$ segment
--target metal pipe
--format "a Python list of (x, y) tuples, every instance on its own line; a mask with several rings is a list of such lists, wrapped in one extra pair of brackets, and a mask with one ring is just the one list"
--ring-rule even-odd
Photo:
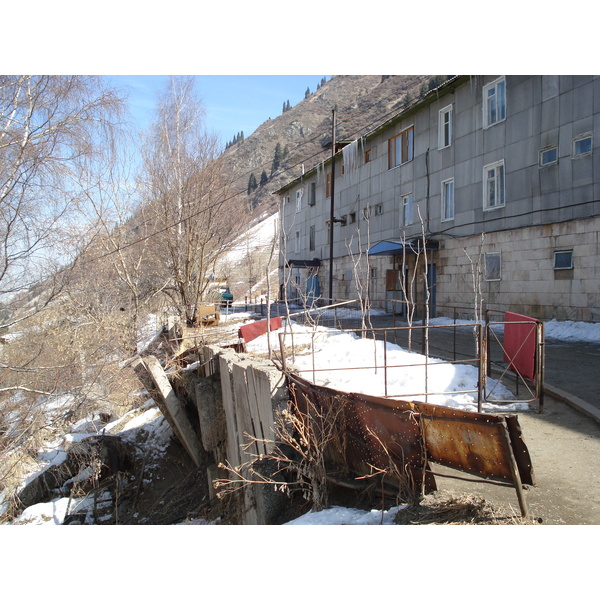
[(333, 260), (334, 247), (333, 243), (334, 221), (334, 201), (335, 179), (335, 158), (336, 136), (336, 109), (332, 108), (332, 151), (331, 174), (331, 187), (330, 191), (331, 195), (330, 206), (330, 215), (329, 228), (330, 240), (329, 273), (329, 299), (330, 303), (333, 303)]

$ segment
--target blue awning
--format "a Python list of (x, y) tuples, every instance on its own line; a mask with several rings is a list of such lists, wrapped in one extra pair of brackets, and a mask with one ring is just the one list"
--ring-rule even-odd
[(400, 255), (404, 252), (409, 253), (414, 253), (415, 251), (410, 243), (399, 241), (385, 240), (376, 244), (368, 250), (368, 255)]
[[(422, 242), (419, 240), (415, 243), (403, 241), (385, 240), (376, 244), (368, 250), (368, 255), (385, 255), (389, 256), (396, 255), (402, 255), (404, 252), (408, 254), (417, 254), (422, 248)], [(426, 240), (426, 250), (434, 250), (438, 249), (439, 245), (438, 241)]]

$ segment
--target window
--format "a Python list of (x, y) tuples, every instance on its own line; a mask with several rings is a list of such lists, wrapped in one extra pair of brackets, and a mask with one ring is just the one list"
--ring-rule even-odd
[(413, 159), (414, 145), (414, 127), (409, 127), (398, 135), (393, 137), (388, 140), (388, 168), (390, 169), (410, 161)]
[(327, 198), (331, 197), (332, 185), (331, 172), (326, 174), (326, 198)]
[(370, 149), (368, 150), (366, 150), (364, 155), (365, 157), (365, 164), (371, 162), (372, 158), (372, 150)]
[(542, 167), (557, 163), (558, 161), (558, 154), (557, 147), (550, 147), (552, 148), (547, 148), (540, 151), (540, 159), (539, 163), (540, 167)]
[(402, 205), (403, 225), (406, 226), (413, 224), (413, 195), (409, 194), (402, 198)]
[(560, 270), (573, 269), (573, 250), (565, 250), (561, 251), (554, 251), (554, 270)]
[(300, 189), (296, 191), (296, 212), (300, 212), (302, 207), (302, 199), (303, 191), (304, 190)]
[(366, 221), (367, 220), (371, 217), (372, 211), (370, 205), (367, 205), (362, 211), (363, 217)]
[(315, 248), (315, 225), (311, 225), (309, 231), (309, 250), (314, 252)]
[(376, 205), (375, 206), (375, 215), (382, 215), (383, 213), (383, 205), (384, 204), (380, 203)]
[(356, 214), (354, 211), (353, 213), (349, 213), (348, 218), (348, 223), (351, 224), (355, 223), (356, 221)]
[(343, 215), (340, 219), (340, 226), (343, 227), (347, 225), (347, 215)]
[(442, 182), (442, 221), (445, 221), (454, 219), (454, 179), (450, 179)]
[(485, 253), (485, 271), (484, 275), (486, 281), (497, 281), (501, 280), (501, 256), (499, 252), (492, 252), (490, 253)]
[(503, 77), (483, 87), (483, 119), (484, 127), (488, 127), (506, 119), (506, 83)]
[(589, 133), (587, 135), (576, 138), (573, 141), (573, 157), (576, 157), (590, 154), (592, 151), (592, 137)]
[(377, 277), (377, 268), (375, 267), (371, 267), (369, 271), (371, 280), (372, 279), (376, 279)]
[(314, 206), (316, 203), (316, 182), (311, 182), (310, 185), (310, 189), (308, 203), (309, 206)]
[(301, 232), (297, 231), (295, 233), (295, 251), (297, 254), (300, 250), (300, 233)]
[(439, 111), (439, 127), (438, 131), (439, 135), (438, 144), (439, 149), (445, 148), (451, 145), (452, 141), (452, 104)]
[(504, 160), (484, 167), (484, 209), (492, 209), (504, 206), (505, 202), (504, 164)]

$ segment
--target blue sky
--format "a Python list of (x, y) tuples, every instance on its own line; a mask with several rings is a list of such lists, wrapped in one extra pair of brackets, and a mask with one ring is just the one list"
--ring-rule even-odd
[[(324, 75), (198, 75), (196, 79), (197, 91), (206, 108), (206, 125), (208, 130), (217, 134), (223, 144), (232, 140), (238, 132), (243, 131), (245, 137), (249, 137), (266, 119), (278, 117), (282, 112), (283, 103), (289, 101), (292, 107), (303, 99), (307, 88), (314, 92)], [(169, 76), (151, 75), (117, 75), (108, 77), (116, 86), (125, 86), (129, 96), (131, 114), (141, 127), (147, 126), (153, 115), (156, 94), (168, 82)]]

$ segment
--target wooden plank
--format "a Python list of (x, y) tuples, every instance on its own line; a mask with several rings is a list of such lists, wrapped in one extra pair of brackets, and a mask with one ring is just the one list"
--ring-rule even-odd
[(155, 385), (164, 401), (164, 405), (168, 411), (174, 425), (174, 429), (176, 434), (193, 460), (195, 464), (199, 467), (201, 463), (201, 451), (197, 435), (187, 417), (183, 408), (172, 387), (164, 370), (155, 356), (149, 356), (144, 359), (144, 363)]

